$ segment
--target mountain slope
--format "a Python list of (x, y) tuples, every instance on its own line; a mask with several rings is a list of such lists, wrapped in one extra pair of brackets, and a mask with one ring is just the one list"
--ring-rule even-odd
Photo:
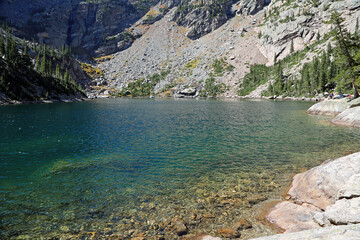
[[(203, 6), (193, 7), (187, 7), (191, 10), (178, 10), (182, 5), (169, 11), (164, 18), (150, 26), (145, 34), (134, 42), (130, 48), (114, 55), (112, 59), (99, 65), (110, 83), (109, 89), (115, 93), (125, 89), (128, 95), (133, 95), (127, 85), (135, 81), (147, 82), (151, 81), (151, 76), (166, 70), (170, 72), (164, 78), (153, 83), (152, 94), (184, 96), (210, 95), (202, 93), (207, 91), (205, 82), (214, 82), (213, 87), (220, 83), (226, 85), (216, 93), (222, 96), (236, 96), (239, 88), (238, 84), (249, 70), (250, 65), (257, 64), (273, 65), (275, 59), (280, 60), (289, 55), (292, 43), (295, 51), (301, 50), (316, 42), (330, 30), (331, 26), (323, 21), (329, 20), (332, 10), (339, 11), (346, 19), (345, 25), (354, 31), (356, 19), (360, 16), (359, 1), (351, 0), (333, 2), (321, 1), (272, 1), (268, 7), (263, 1), (243, 1), (228, 2), (222, 1), (224, 11), (236, 13), (235, 15), (226, 15), (226, 22), (217, 28), (211, 28), (213, 20), (217, 20), (217, 16), (211, 18), (207, 17), (203, 18)], [(309, 62), (318, 50), (316, 48), (303, 59), (299, 59), (300, 64), (295, 71), (299, 71), (305, 62)], [(183, 20), (178, 20), (179, 11), (184, 13)], [(326, 44), (318, 45), (319, 50), (326, 48)], [(197, 27), (205, 32), (196, 30)], [(246, 15), (249, 13), (256, 13), (253, 15)], [(261, 91), (256, 95), (260, 97)], [(210, 10), (205, 14), (211, 14)]]
[(60, 52), (49, 48), (44, 45), (38, 45), (30, 42), (22, 41), (20, 39), (13, 37), (9, 30), (5, 31), (0, 28), (0, 104), (4, 103), (25, 102), (36, 102), (50, 100), (73, 100), (87, 97), (82, 89), (87, 83), (88, 77), (81, 69), (77, 61), (73, 59), (68, 49)]

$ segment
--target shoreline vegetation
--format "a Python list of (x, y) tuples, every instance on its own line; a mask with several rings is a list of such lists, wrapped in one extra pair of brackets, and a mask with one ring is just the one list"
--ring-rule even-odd
[[(16, 100), (6, 101), (1, 101), (0, 99), (0, 106), (3, 105), (9, 105), (30, 104), (54, 103), (61, 102), (69, 102), (86, 101), (98, 99), (111, 98), (124, 98), (145, 99), (152, 98), (163, 99), (180, 99), (177, 97), (115, 97), (100, 95), (100, 96), (96, 97), (65, 99), (47, 99), (35, 101), (20, 101)], [(245, 99), (274, 100), (280, 100), (303, 101), (307, 101), (316, 102), (326, 100), (326, 98), (313, 98), (297, 97), (299, 98), (291, 97), (261, 97), (257, 98), (249, 97), (236, 96), (237, 97), (186, 97), (184, 98), (195, 99)]]

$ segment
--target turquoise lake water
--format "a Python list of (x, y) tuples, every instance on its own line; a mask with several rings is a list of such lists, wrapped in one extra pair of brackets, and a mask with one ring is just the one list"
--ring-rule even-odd
[[(148, 235), (152, 233), (145, 220), (150, 216), (159, 222), (178, 213), (174, 204), (187, 211), (206, 208), (215, 215), (220, 211), (207, 205), (208, 194), (229, 190), (246, 200), (253, 193), (266, 195), (283, 184), (277, 177), (283, 174), (288, 174), (312, 167), (329, 158), (337, 157), (360, 150), (360, 129), (332, 126), (326, 118), (310, 116), (304, 112), (314, 103), (279, 101), (221, 100), (107, 99), (85, 102), (8, 106), (0, 106), (0, 239), (14, 238), (18, 236), (34, 238), (41, 236), (56, 237), (62, 234), (74, 235), (91, 231), (106, 235), (105, 229), (112, 234), (126, 235), (127, 228), (145, 229)], [(216, 227), (222, 225), (214, 220), (210, 223)], [(153, 233), (166, 230), (154, 229)], [(126, 218), (135, 220), (128, 223)], [(230, 207), (227, 212), (235, 212)], [(236, 189), (242, 184), (242, 189)]]

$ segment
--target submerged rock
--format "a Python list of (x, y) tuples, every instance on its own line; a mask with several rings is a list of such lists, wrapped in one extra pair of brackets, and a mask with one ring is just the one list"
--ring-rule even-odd
[(285, 233), (294, 232), (311, 229), (321, 227), (313, 221), (313, 217), (317, 212), (309, 208), (299, 205), (287, 201), (283, 201), (272, 208), (270, 212), (267, 216), (267, 220), (269, 221), (277, 227), (285, 231)]
[(226, 238), (236, 238), (240, 237), (240, 233), (236, 230), (232, 228), (228, 227), (224, 227), (226, 228), (222, 228), (217, 230), (218, 234)]
[(242, 219), (238, 221), (233, 225), (233, 227), (232, 228), (238, 231), (239, 230), (247, 229), (252, 228), (252, 224), (248, 221), (246, 219)]
[(168, 222), (168, 226), (167, 230), (175, 232), (178, 236), (180, 236), (184, 235), (188, 233), (188, 229), (185, 222), (182, 219), (178, 218), (173, 218)]

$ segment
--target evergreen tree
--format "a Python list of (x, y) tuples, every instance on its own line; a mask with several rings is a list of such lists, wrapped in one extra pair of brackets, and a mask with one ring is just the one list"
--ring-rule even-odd
[(24, 66), (31, 67), (32, 64), (31, 61), (28, 51), (28, 47), (25, 43), (25, 45), (22, 57), (22, 62)]
[(19, 63), (20, 57), (18, 50), (18, 46), (14, 38), (11, 37), (10, 40), (10, 44), (9, 42), (10, 48), (9, 57), (8, 59), (9, 63), (16, 65)]
[(46, 54), (44, 50), (43, 55), (43, 56), (41, 60), (41, 72), (43, 75), (47, 75), (47, 71), (46, 62), (47, 64), (46, 59)]
[(290, 53), (293, 53), (294, 51), (294, 44), (293, 40), (291, 40), (290, 51)]
[(332, 47), (330, 43), (330, 41), (327, 46), (327, 54), (330, 55), (332, 54)]
[(355, 32), (358, 32), (359, 30), (359, 18), (356, 18)]
[(327, 55), (324, 51), (321, 57), (320, 71), (319, 78), (319, 85), (318, 90), (322, 92), (325, 91), (327, 82), (327, 69), (328, 65), (327, 60)]
[(35, 63), (35, 69), (38, 71), (40, 71), (40, 53), (38, 52)]
[(52, 65), (51, 57), (50, 59), (46, 61), (46, 66), (47, 70), (46, 71), (48, 76), (51, 76), (53, 72)]
[(3, 55), (5, 54), (5, 46), (3, 38), (0, 36), (0, 54)]
[(354, 93), (354, 98), (359, 97), (358, 87), (356, 82), (360, 77), (360, 72), (357, 70), (360, 66), (360, 59), (357, 58), (357, 52), (360, 47), (360, 40), (356, 33), (353, 37), (345, 28), (343, 25), (344, 20), (339, 13), (335, 12), (331, 15), (331, 22), (335, 27), (332, 32), (335, 37), (338, 51), (336, 53), (336, 62), (341, 68), (339, 73), (337, 77), (337, 82), (346, 86), (347, 85), (341, 82), (350, 80), (349, 83), (351, 83)]
[(275, 95), (279, 95), (283, 93), (284, 89), (284, 80), (283, 69), (281, 65), (282, 64), (278, 64), (276, 68), (275, 79), (274, 86), (274, 91)]
[(5, 54), (6, 59), (10, 62), (11, 54), (11, 50), (12, 46), (11, 41), (12, 43), (12, 38), (10, 34), (9, 29), (6, 34), (6, 39)]
[(320, 68), (319, 59), (316, 57), (314, 57), (312, 64), (312, 69), (311, 86), (311, 91), (310, 91), (314, 96), (316, 93), (317, 88), (318, 90), (319, 82), (319, 76)]
[(56, 68), (55, 74), (56, 78), (60, 78), (61, 74), (60, 76), (60, 67), (57, 63)]
[(310, 86), (310, 81), (309, 64), (307, 63), (306, 62), (303, 66), (301, 73), (302, 90), (302, 93), (306, 95), (309, 94)]
[(63, 78), (64, 82), (66, 82), (66, 84), (69, 80), (69, 76), (67, 68), (66, 70)]

